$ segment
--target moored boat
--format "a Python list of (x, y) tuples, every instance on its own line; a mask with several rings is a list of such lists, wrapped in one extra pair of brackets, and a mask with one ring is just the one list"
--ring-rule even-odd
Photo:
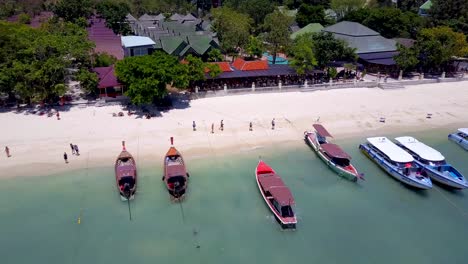
[(256, 168), (255, 174), (258, 187), (261, 194), (266, 203), (281, 225), (285, 229), (289, 228), (294, 229), (296, 228), (297, 220), (293, 210), (294, 199), (288, 187), (284, 183), (281, 178), (271, 167), (261, 160), (260, 160)]
[(367, 138), (367, 142), (359, 146), (360, 150), (380, 166), (384, 170), (394, 178), (408, 185), (422, 189), (432, 189), (432, 183), (430, 178), (422, 174), (423, 167), (417, 164), (412, 156), (385, 137), (374, 137), (370, 138)]
[(137, 169), (136, 162), (132, 155), (127, 151), (125, 146), (125, 142), (123, 140), (122, 145), (123, 149), (117, 158), (115, 164), (115, 174), (116, 182), (119, 193), (122, 200), (129, 200), (133, 199), (136, 191), (137, 181)]
[(466, 150), (468, 150), (468, 128), (459, 128), (456, 132), (448, 135), (448, 139), (456, 143)]
[(350, 161), (352, 157), (348, 154), (337, 145), (328, 142), (327, 137), (333, 137), (322, 125), (318, 124), (313, 125), (315, 131), (307, 131), (304, 133), (306, 142), (310, 145), (320, 158), (322, 160), (335, 172), (339, 175), (345, 178), (355, 182), (359, 179), (364, 180), (363, 174), (360, 174)]
[[(185, 195), (187, 187), (189, 174), (187, 172), (185, 163), (182, 156), (178, 150), (172, 145), (167, 152), (165, 156), (164, 163), (164, 175), (162, 179), (163, 180), (170, 195), (173, 199), (177, 200), (181, 200)], [(171, 146), (174, 140), (171, 137)]]
[(468, 187), (468, 183), (462, 174), (452, 166), (445, 161), (445, 157), (438, 151), (432, 148), (412, 137), (406, 136), (395, 138), (397, 144), (414, 157), (416, 163), (421, 166), (424, 167), (423, 174), (427, 174), (431, 179), (454, 188), (463, 189)]

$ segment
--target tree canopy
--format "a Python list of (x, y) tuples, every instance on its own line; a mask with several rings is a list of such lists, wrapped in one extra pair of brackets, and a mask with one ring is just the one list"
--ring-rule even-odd
[(53, 11), (58, 17), (62, 18), (66, 21), (71, 22), (76, 22), (80, 18), (84, 17), (85, 18), (89, 18), (93, 11), (93, 2), (90, 0), (60, 0), (53, 5)]
[(463, 32), (468, 35), (468, 1), (464, 0), (432, 0), (432, 7), (428, 10), (433, 23), (436, 25), (444, 25), (449, 26), (455, 29), (455, 30)]
[(299, 8), (297, 13), (296, 20), (297, 24), (301, 27), (303, 27), (309, 24), (310, 23), (319, 23), (323, 25), (325, 25), (329, 23), (326, 18), (325, 10), (323, 6), (318, 5), (316, 6), (304, 4), (302, 4)]
[(248, 15), (237, 12), (230, 8), (223, 7), (212, 10), (213, 21), (212, 28), (216, 32), (219, 39), (221, 48), (228, 53), (233, 53), (237, 52), (239, 48), (243, 49), (248, 42), (252, 21), (252, 20)]
[(296, 71), (300, 75), (302, 75), (309, 71), (313, 70), (314, 67), (318, 65), (314, 50), (314, 45), (312, 41), (312, 37), (311, 33), (307, 33), (297, 37), (294, 41), (294, 43), (291, 49), (290, 54), (292, 56), (291, 65)]
[(331, 8), (335, 11), (338, 17), (338, 18), (342, 18), (347, 14), (352, 11), (357, 10), (361, 8), (363, 8), (366, 3), (366, 0), (331, 0), (330, 4)]
[(241, 13), (247, 14), (251, 18), (253, 19), (253, 25), (260, 26), (264, 20), (266, 15), (274, 11), (274, 5), (273, 1), (269, 0), (223, 0), (223, 6), (231, 8)]
[(322, 32), (309, 35), (313, 44), (314, 53), (317, 61), (317, 65), (319, 68), (323, 68), (327, 66), (330, 62), (335, 61), (348, 61), (355, 62), (357, 59), (356, 50), (350, 47), (349, 47), (347, 43), (342, 40), (335, 39), (332, 34), (327, 32)]
[(263, 26), (264, 32), (264, 39), (268, 46), (269, 50), (273, 57), (273, 65), (276, 61), (276, 57), (278, 52), (287, 50), (291, 42), (290, 36), (291, 34), (289, 27), (292, 24), (293, 20), (292, 18), (284, 14), (278, 10), (275, 10), (274, 12), (267, 15), (264, 22)]
[(2, 45), (0, 52), (0, 91), (11, 97), (15, 96), (25, 102), (38, 102), (48, 100), (53, 100), (66, 92), (65, 77), (67, 73), (66, 69), (74, 65), (90, 66), (90, 53), (94, 45), (87, 40), (87, 34), (85, 30), (73, 24), (67, 22), (49, 21), (37, 29), (24, 25), (0, 22), (0, 41)]
[(199, 59), (190, 55), (186, 57), (184, 63), (180, 63), (177, 57), (161, 52), (156, 52), (151, 55), (130, 57), (127, 57), (123, 60), (117, 62), (115, 70), (118, 78), (127, 88), (125, 94), (131, 99), (132, 103), (139, 105), (151, 103), (156, 99), (161, 98), (167, 94), (166, 85), (184, 89), (188, 87), (190, 83), (196, 81), (204, 79), (204, 73), (206, 65)]
[(130, 11), (129, 5), (125, 2), (118, 2), (111, 0), (105, 0), (98, 3), (96, 7), (97, 12), (106, 20), (106, 26), (111, 29), (112, 29), (115, 34), (119, 34), (126, 35), (131, 32), (130, 28), (126, 20), (126, 16)]

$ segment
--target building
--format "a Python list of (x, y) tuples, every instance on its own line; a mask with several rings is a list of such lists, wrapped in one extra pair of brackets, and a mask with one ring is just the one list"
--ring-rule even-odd
[(167, 18), (163, 14), (155, 15), (144, 14), (138, 20), (130, 15), (126, 16), (128, 21), (134, 34), (138, 36), (144, 36), (152, 39), (155, 44), (155, 50), (160, 50), (172, 55), (182, 58), (190, 54), (201, 57), (207, 57), (209, 52), (213, 49), (219, 49), (219, 44), (214, 34), (211, 30), (211, 26), (209, 22), (195, 17), (191, 14), (182, 15), (176, 13)]
[(123, 95), (123, 86), (117, 79), (115, 73), (114, 66), (107, 67), (97, 67), (92, 70), (97, 73), (99, 81), (98, 83), (99, 97), (115, 97)]
[(356, 22), (343, 21), (325, 28), (321, 31), (332, 33), (335, 38), (345, 41), (350, 47), (355, 48), (360, 62), (369, 69), (381, 70), (380, 69), (388, 70), (396, 65), (393, 57), (398, 54), (397, 48), (395, 40), (384, 38), (377, 32)]
[(122, 36), (121, 38), (121, 42), (125, 57), (149, 55), (153, 53), (155, 49), (155, 43), (151, 38), (139, 36)]
[(88, 35), (88, 39), (95, 43), (94, 53), (106, 53), (113, 56), (119, 60), (123, 59), (124, 55), (121, 43), (121, 38), (105, 25), (105, 21), (106, 20), (94, 17), (89, 20), (90, 25), (87, 29)]
[(431, 0), (427, 0), (424, 4), (419, 7), (418, 15), (419, 14), (421, 16), (428, 16), (429, 14), (429, 10), (432, 6), (432, 4)]
[(291, 34), (290, 38), (294, 40), (296, 38), (300, 35), (308, 33), (314, 33), (321, 32), (324, 27), (319, 23), (311, 23), (309, 24), (295, 32)]

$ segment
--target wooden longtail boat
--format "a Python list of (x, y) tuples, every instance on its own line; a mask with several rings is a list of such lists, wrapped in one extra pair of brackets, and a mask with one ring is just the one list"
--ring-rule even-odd
[[(181, 200), (185, 195), (188, 183), (188, 179), (189, 175), (187, 172), (185, 163), (182, 156), (178, 150), (174, 146), (171, 146), (166, 154), (164, 161), (164, 175), (162, 179), (165, 183), (167, 189), (172, 198), (177, 200)], [(171, 145), (172, 145), (173, 141), (171, 137)]]
[(117, 187), (120, 194), (122, 200), (129, 200), (133, 199), (136, 191), (137, 177), (137, 169), (136, 162), (132, 155), (127, 151), (125, 145), (124, 140), (122, 143), (123, 149), (117, 158), (115, 164), (115, 175)]
[(261, 160), (260, 160), (256, 168), (255, 174), (258, 187), (261, 194), (266, 203), (267, 204), (277, 220), (281, 225), (282, 228), (289, 228), (294, 229), (296, 228), (297, 220), (293, 210), (294, 199), (289, 189), (282, 180), (271, 167)]
[(363, 174), (359, 173), (355, 167), (350, 162), (352, 156), (349, 155), (337, 145), (328, 142), (327, 137), (333, 137), (322, 125), (318, 124), (313, 125), (315, 131), (307, 131), (304, 133), (306, 141), (323, 161), (335, 172), (339, 175), (347, 179), (355, 182), (359, 179), (364, 180)]

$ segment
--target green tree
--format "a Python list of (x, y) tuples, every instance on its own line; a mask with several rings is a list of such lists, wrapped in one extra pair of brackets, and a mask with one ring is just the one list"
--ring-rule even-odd
[(466, 37), (463, 33), (454, 32), (451, 28), (444, 26), (422, 29), (417, 37), (416, 44), (412, 47), (419, 53), (418, 57), (423, 67), (427, 69), (439, 69), (445, 67), (454, 56), (459, 57), (463, 57), (468, 55), (468, 45)]
[(208, 61), (213, 62), (221, 61), (223, 60), (223, 56), (220, 50), (215, 48), (208, 52)]
[(290, 17), (277, 10), (272, 13), (267, 15), (264, 22), (263, 27), (265, 31), (264, 35), (264, 39), (268, 46), (269, 50), (273, 57), (273, 64), (275, 64), (277, 55), (278, 52), (287, 50), (291, 42), (290, 35), (291, 33), (289, 27), (294, 20)]
[(117, 60), (115, 57), (107, 53), (96, 53), (98, 54), (94, 54), (92, 60), (93, 58), (93, 67), (107, 67), (113, 65)]
[(252, 20), (249, 16), (245, 14), (239, 13), (229, 8), (224, 7), (220, 8), (217, 8), (212, 11), (213, 21), (212, 28), (217, 34), (221, 47), (225, 52), (230, 53), (236, 53), (239, 48), (243, 49), (248, 42), (249, 34), (251, 27)]
[(464, 32), (464, 34), (468, 34), (468, 1), (464, 0), (432, 0), (432, 7), (428, 10), (432, 21), (435, 25), (446, 25), (451, 27), (458, 31)]
[(418, 57), (417, 51), (416, 50), (412, 48), (408, 48), (402, 45), (398, 44), (397, 45), (397, 46), (399, 53), (398, 55), (394, 57), (394, 59), (399, 68), (405, 72), (414, 69), (419, 62)]
[(338, 72), (336, 68), (334, 67), (329, 67), (327, 71), (328, 75), (332, 80), (336, 78), (338, 74)]
[(22, 24), (30, 24), (31, 22), (31, 17), (27, 14), (23, 13), (18, 16), (18, 22)]
[(291, 65), (296, 71), (300, 75), (304, 75), (307, 71), (311, 71), (314, 67), (318, 65), (314, 52), (314, 46), (311, 40), (311, 34), (304, 34), (297, 37), (294, 41), (290, 54), (292, 57)]
[(264, 20), (266, 15), (274, 11), (274, 5), (273, 1), (267, 0), (227, 0), (223, 1), (223, 6), (225, 6), (246, 14), (253, 19), (253, 25), (261, 25)]
[(200, 72), (204, 73), (205, 65), (197, 58), (189, 56), (186, 59), (189, 63), (180, 63), (176, 57), (162, 52), (156, 52), (151, 55), (130, 57), (127, 57), (123, 60), (117, 62), (116, 67), (116, 74), (119, 79), (127, 88), (126, 95), (131, 99), (132, 103), (139, 105), (143, 104), (152, 103), (154, 99), (161, 98), (167, 94), (166, 86), (169, 85), (179, 88), (187, 88), (191, 82), (205, 78)]
[(79, 82), (81, 87), (87, 94), (91, 95), (95, 95), (97, 90), (97, 86), (99, 81), (97, 74), (88, 70), (84, 68), (80, 69), (76, 77)]
[(363, 8), (366, 3), (366, 0), (331, 0), (330, 7), (336, 12), (339, 19), (344, 17), (349, 12)]
[(262, 42), (258, 37), (250, 36), (249, 39), (246, 49), (247, 54), (252, 58), (261, 57), (263, 53), (265, 50), (264, 46)]
[(326, 18), (325, 10), (324, 10), (323, 6), (315, 6), (304, 4), (303, 4), (299, 7), (298, 12), (296, 17), (296, 21), (300, 27), (304, 27), (310, 23), (319, 23), (323, 25), (329, 24)]
[(131, 31), (130, 27), (126, 20), (126, 16), (130, 11), (130, 6), (125, 2), (118, 2), (111, 0), (105, 0), (99, 3), (98, 3), (96, 8), (98, 12), (106, 21), (106, 26), (113, 30), (114, 34), (128, 35)]
[(314, 48), (314, 52), (317, 62), (317, 67), (323, 68), (327, 66), (330, 62), (335, 61), (345, 61), (354, 62), (358, 59), (354, 49), (348, 46), (346, 42), (334, 38), (332, 34), (327, 32), (322, 32), (310, 35)]
[(209, 74), (211, 78), (215, 78), (216, 77), (223, 72), (218, 64), (214, 64), (208, 63), (206, 65), (206, 69), (208, 70), (208, 74)]
[(420, 6), (426, 2), (426, 0), (398, 0), (397, 2), (397, 6), (400, 10), (405, 11), (410, 11), (416, 13), (418, 12)]
[(92, 13), (92, 6), (93, 4), (91, 0), (60, 0), (53, 6), (53, 12), (59, 17), (64, 19), (65, 21), (74, 22), (80, 17), (89, 18)]
[(294, 9), (298, 8), (303, 4), (316, 6), (319, 5), (329, 9), (330, 5), (330, 0), (286, 0), (282, 2), (290, 9)]

